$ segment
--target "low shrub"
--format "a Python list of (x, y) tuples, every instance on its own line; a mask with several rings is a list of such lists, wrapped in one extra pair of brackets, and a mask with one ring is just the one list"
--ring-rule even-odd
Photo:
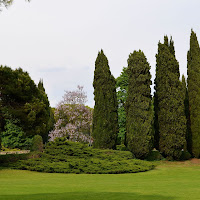
[(116, 145), (116, 150), (123, 151), (127, 151), (127, 147), (123, 144), (119, 145)]
[(191, 154), (187, 151), (182, 151), (182, 153), (180, 159), (180, 160), (184, 161), (185, 160), (189, 160), (191, 158)]
[(36, 135), (33, 137), (31, 150), (33, 151), (37, 151), (42, 152), (43, 150), (43, 140), (41, 136), (40, 135)]
[(40, 153), (36, 152), (32, 152), (34, 153), (22, 154), (12, 154), (0, 155), (0, 166), (7, 167), (15, 166), (15, 163), (21, 160), (25, 160), (33, 158), (39, 158), (41, 156)]
[(145, 159), (145, 160), (150, 161), (158, 161), (164, 159), (164, 158), (158, 150), (152, 150)]
[(79, 173), (96, 174), (131, 173), (147, 171), (152, 169), (156, 166), (150, 162), (133, 159), (133, 154), (128, 151), (106, 150), (102, 150), (96, 149), (89, 147), (85, 144), (74, 142), (67, 141), (63, 138), (60, 138), (53, 142), (48, 143), (44, 151), (39, 158), (31, 159), (20, 161), (16, 164), (15, 163), (15, 168), (20, 169), (24, 169), (42, 172), (54, 173), (52, 172), (61, 173)]

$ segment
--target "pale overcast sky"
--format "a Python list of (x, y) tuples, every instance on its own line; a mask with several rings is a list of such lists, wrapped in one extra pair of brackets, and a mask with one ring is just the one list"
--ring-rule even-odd
[(92, 87), (95, 60), (99, 50), (103, 49), (109, 61), (111, 71), (114, 76), (118, 77), (122, 70), (123, 66), (127, 67), (127, 61), (129, 54), (136, 50), (141, 49), (145, 54), (151, 66), (152, 81), (155, 76), (155, 57), (158, 41), (163, 41), (163, 36), (166, 34), (173, 37), (175, 44), (176, 55), (180, 65), (181, 74), (187, 74), (187, 52), (189, 48), (189, 38), (192, 27), (200, 40), (200, 1), (196, 0), (99, 0), (32, 0), (29, 4), (23, 0), (15, 0), (14, 4), (8, 9), (4, 9), (0, 14), (0, 36), (1, 40), (0, 45), (0, 64), (9, 66), (14, 69), (20, 67), (29, 72), (32, 79), (37, 83), (41, 77), (43, 79), (45, 88), (52, 106), (54, 106), (61, 100), (65, 90), (74, 90), (78, 84), (83, 85), (88, 97), (88, 105), (93, 107), (94, 103), (93, 98), (93, 85)]

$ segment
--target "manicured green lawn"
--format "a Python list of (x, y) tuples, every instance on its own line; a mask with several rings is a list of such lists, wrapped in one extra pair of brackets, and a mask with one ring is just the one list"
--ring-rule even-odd
[(151, 171), (133, 174), (111, 174), (101, 175), (97, 174), (93, 175), (77, 174), (58, 174), (42, 173), (26, 171), (4, 169), (0, 170), (0, 200), (61, 200), (59, 199), (67, 200), (173, 200), (177, 199), (184, 200), (193, 200), (200, 199), (200, 165), (192, 164), (169, 163), (167, 164), (163, 163), (155, 169)]

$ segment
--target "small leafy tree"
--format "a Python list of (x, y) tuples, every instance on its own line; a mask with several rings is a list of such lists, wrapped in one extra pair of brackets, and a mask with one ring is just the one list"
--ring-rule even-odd
[(120, 75), (116, 80), (117, 95), (118, 107), (118, 117), (119, 131), (117, 141), (118, 144), (123, 144), (125, 143), (126, 133), (126, 116), (125, 105), (127, 97), (128, 89), (128, 79), (127, 68), (124, 67)]
[(18, 148), (22, 149), (25, 148), (29, 148), (31, 146), (31, 142), (32, 142), (31, 138), (25, 138), (25, 134), (22, 128), (21, 127), (17, 125), (18, 121), (19, 120), (6, 120), (5, 131), (3, 131), (1, 135), (2, 139), (2, 143), (4, 147), (12, 149), (14, 148)]

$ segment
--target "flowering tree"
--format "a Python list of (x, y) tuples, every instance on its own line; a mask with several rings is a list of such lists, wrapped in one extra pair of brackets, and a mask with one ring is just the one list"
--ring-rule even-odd
[(77, 141), (81, 142), (90, 143), (90, 145), (93, 141), (91, 137), (92, 113), (92, 109), (86, 106), (85, 105), (85, 104), (87, 100), (87, 96), (85, 92), (83, 91), (83, 87), (78, 85), (77, 90), (73, 91), (65, 91), (65, 95), (64, 93), (63, 99), (57, 106), (54, 113), (56, 122), (55, 125), (54, 130), (49, 133), (50, 141), (53, 141), (55, 138), (60, 137), (65, 137), (70, 140), (73, 141)]

